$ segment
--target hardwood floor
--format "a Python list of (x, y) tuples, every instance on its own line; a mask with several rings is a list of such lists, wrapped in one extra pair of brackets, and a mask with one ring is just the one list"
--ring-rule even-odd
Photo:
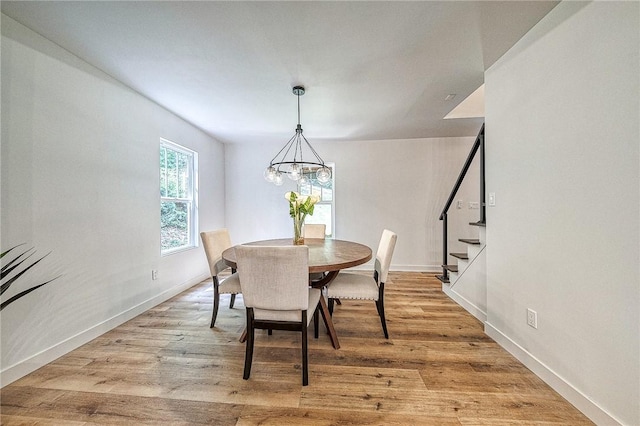
[(436, 276), (423, 273), (391, 273), (386, 288), (386, 309), (390, 340), (385, 340), (373, 301), (345, 301), (335, 309), (333, 318), (342, 348), (334, 351), (322, 324), (320, 336), (316, 341), (311, 330), (309, 340), (309, 387), (301, 386), (300, 333), (278, 331), (257, 333), (251, 379), (243, 380), (244, 345), (237, 340), (244, 327), (244, 308), (240, 296), (233, 310), (228, 309), (229, 296), (224, 294), (215, 329), (209, 329), (212, 305), (211, 282), (202, 283), (0, 390), (2, 425), (175, 424), (251, 425), (344, 425), (348, 424), (385, 425), (504, 425), (509, 424), (576, 425), (593, 424), (530, 371), (483, 333), (483, 325), (442, 293)]

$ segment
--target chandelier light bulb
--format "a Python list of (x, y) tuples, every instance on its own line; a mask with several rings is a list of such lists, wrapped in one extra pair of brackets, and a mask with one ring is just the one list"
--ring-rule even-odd
[(319, 182), (324, 183), (326, 183), (330, 181), (331, 177), (331, 173), (330, 169), (325, 166), (324, 166), (316, 171), (316, 178)]
[(282, 173), (278, 171), (275, 174), (273, 182), (276, 186), (280, 186), (283, 184), (283, 180)]
[(300, 170), (299, 165), (295, 163), (291, 165), (288, 172), (288, 176), (290, 179), (295, 181), (299, 179), (300, 175)]
[(274, 181), (276, 174), (276, 170), (274, 167), (270, 166), (264, 170), (264, 177), (267, 182), (274, 182)]
[(298, 184), (301, 185), (305, 185), (309, 184), (309, 180), (307, 176), (303, 172), (298, 181)]

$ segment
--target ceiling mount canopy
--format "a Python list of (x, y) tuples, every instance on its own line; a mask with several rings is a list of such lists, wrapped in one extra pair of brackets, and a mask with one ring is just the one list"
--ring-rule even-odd
[[(331, 179), (331, 172), (330, 168), (326, 167), (324, 161), (306, 139), (303, 134), (303, 130), (300, 123), (300, 96), (304, 95), (305, 91), (304, 86), (295, 86), (292, 90), (293, 94), (297, 96), (298, 114), (298, 121), (295, 133), (283, 147), (274, 157), (264, 172), (264, 176), (267, 181), (279, 186), (283, 184), (283, 173), (293, 180), (303, 184), (307, 183), (309, 175), (315, 170), (316, 179), (323, 184), (327, 182)], [(303, 149), (311, 153), (313, 157), (309, 160), (310, 156), (308, 155), (306, 160), (303, 159)]]

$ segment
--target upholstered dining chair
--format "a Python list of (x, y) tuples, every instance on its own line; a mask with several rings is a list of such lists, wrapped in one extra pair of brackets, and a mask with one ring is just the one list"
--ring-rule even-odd
[(236, 294), (241, 293), (241, 289), (238, 275), (233, 269), (231, 275), (220, 281), (218, 275), (229, 267), (225, 263), (222, 258), (222, 252), (232, 246), (228, 230), (225, 228), (211, 231), (201, 232), (200, 235), (208, 262), (213, 282), (213, 310), (210, 328), (214, 328), (218, 312), (220, 301), (220, 294), (230, 294), (230, 303), (229, 308), (232, 309), (234, 305)]
[[(303, 234), (304, 238), (315, 239), (325, 239), (326, 224), (308, 224), (304, 223)], [(309, 274), (310, 281), (317, 281), (323, 279), (325, 274), (322, 272), (315, 273)]]
[(308, 262), (309, 250), (307, 246), (254, 246), (243, 245), (235, 247), (238, 271), (246, 310), (246, 319), (247, 335), (245, 361), (243, 377), (246, 381), (250, 377), (255, 337), (255, 329), (272, 329), (298, 331), (302, 333), (302, 385), (308, 385), (308, 364), (307, 329), (313, 315), (317, 309), (321, 294), (320, 289), (309, 288), (308, 273)]
[(305, 238), (310, 238), (325, 239), (326, 225), (324, 224), (304, 224), (303, 233)]
[(392, 231), (385, 229), (382, 234), (376, 254), (374, 267), (373, 280), (370, 276), (349, 272), (340, 272), (327, 288), (328, 306), (330, 313), (333, 313), (334, 299), (355, 299), (374, 300), (379, 314), (385, 338), (389, 339), (386, 323), (384, 307), (384, 287), (387, 280), (389, 268), (397, 239), (397, 235)]

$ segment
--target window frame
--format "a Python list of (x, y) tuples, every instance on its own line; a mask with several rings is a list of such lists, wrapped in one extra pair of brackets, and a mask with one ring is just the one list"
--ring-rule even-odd
[[(160, 235), (161, 239), (160, 246), (161, 256), (169, 255), (199, 247), (199, 227), (198, 212), (199, 208), (198, 201), (198, 153), (184, 146), (160, 137), (160, 144), (158, 153), (159, 181), (159, 185), (160, 201), (159, 206), (161, 210), (163, 202), (178, 202), (182, 203), (186, 202), (190, 207), (188, 210), (187, 227), (188, 241), (185, 245), (163, 249), (162, 244), (162, 225), (160, 220)], [(187, 188), (188, 197), (170, 197), (162, 195), (162, 168), (160, 164), (161, 153), (162, 149), (167, 149), (188, 156), (190, 161), (188, 163), (188, 174), (191, 178), (188, 183)]]

